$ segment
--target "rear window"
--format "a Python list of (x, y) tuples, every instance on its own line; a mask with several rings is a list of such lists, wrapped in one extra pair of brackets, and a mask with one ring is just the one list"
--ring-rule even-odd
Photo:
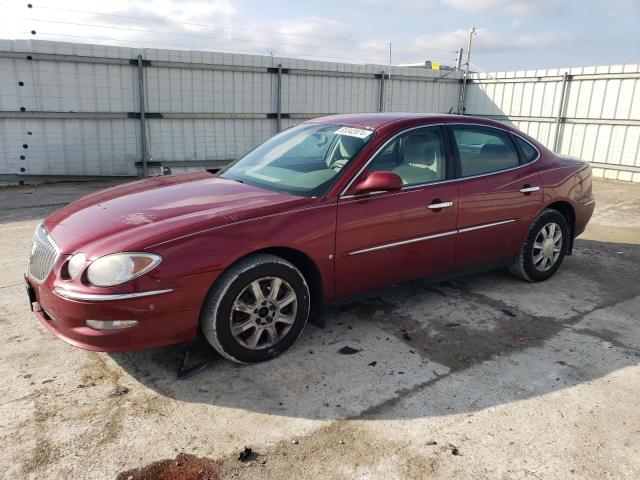
[(520, 137), (516, 135), (512, 135), (513, 139), (518, 146), (523, 155), (523, 163), (528, 163), (536, 159), (538, 155), (537, 150), (528, 142)]

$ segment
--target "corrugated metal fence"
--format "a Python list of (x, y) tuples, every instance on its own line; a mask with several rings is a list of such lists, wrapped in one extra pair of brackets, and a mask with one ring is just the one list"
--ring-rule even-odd
[[(390, 78), (382, 65), (357, 65), (221, 53), (124, 48), (92, 45), (29, 41), (0, 41), (0, 178), (16, 181), (27, 176), (58, 175), (136, 175), (136, 163), (142, 159), (144, 146), (141, 141), (140, 72), (143, 79), (146, 143), (149, 156), (178, 171), (188, 168), (222, 165), (238, 157), (278, 131), (306, 119), (331, 113), (370, 112), (390, 109), (407, 111), (444, 112), (457, 109), (460, 75), (421, 69), (401, 69), (401, 73)], [(143, 59), (139, 67), (138, 54)]]
[[(387, 111), (442, 112), (457, 111), (461, 79), (460, 73), (393, 67), (390, 79), (388, 65), (359, 65), (221, 53), (128, 48), (40, 41), (0, 41), (0, 181), (12, 183), (44, 176), (111, 175), (136, 175), (145, 150), (147, 159), (169, 165), (174, 171), (223, 165), (241, 155), (278, 131), (306, 119), (333, 113)], [(639, 137), (640, 133), (640, 71), (637, 65), (591, 69), (553, 70), (476, 75), (469, 84), (466, 112), (509, 121), (552, 148), (557, 143), (560, 151), (594, 162), (594, 173), (620, 179), (640, 181)], [(140, 135), (144, 121), (146, 136)], [(139, 101), (142, 87), (144, 102)]]
[(640, 65), (619, 65), (613, 66), (477, 74), (470, 84), (467, 96), (467, 113), (485, 116), (510, 123), (543, 143), (550, 149), (586, 160), (594, 165), (594, 175), (615, 179), (640, 181)]

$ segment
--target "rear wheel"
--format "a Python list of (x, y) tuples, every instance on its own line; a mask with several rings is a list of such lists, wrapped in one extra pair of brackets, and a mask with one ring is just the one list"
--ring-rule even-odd
[(569, 241), (569, 231), (565, 217), (558, 211), (551, 209), (545, 209), (534, 221), (528, 233), (517, 260), (514, 264), (509, 267), (510, 272), (523, 279), (532, 282), (544, 281), (554, 275), (562, 263), (566, 250), (566, 246)]
[(228, 359), (240, 363), (253, 363), (268, 360), (285, 351), (300, 334), (308, 318), (310, 307), (310, 296), (307, 284), (302, 274), (293, 264), (279, 257), (268, 254), (256, 254), (242, 260), (231, 267), (221, 276), (209, 293), (201, 314), (201, 328), (206, 339), (219, 353)]

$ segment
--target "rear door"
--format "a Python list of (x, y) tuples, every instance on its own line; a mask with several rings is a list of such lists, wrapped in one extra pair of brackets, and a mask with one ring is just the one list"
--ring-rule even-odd
[(453, 174), (453, 166), (448, 157), (444, 127), (434, 126), (408, 130), (392, 139), (374, 157), (367, 167), (356, 178), (352, 186), (372, 171), (392, 171), (402, 178), (404, 186), (400, 191), (350, 195), (348, 190), (339, 200), (337, 218), (335, 272), (336, 299), (433, 274), (451, 271), (454, 258), (458, 203), (456, 183), (441, 183)]
[(518, 254), (525, 235), (541, 205), (543, 197), (541, 182), (534, 165), (536, 159), (525, 159), (508, 131), (497, 128), (467, 124), (450, 124), (448, 128), (457, 159), (457, 171), (459, 191), (458, 234), (454, 264), (456, 269), (491, 263)]

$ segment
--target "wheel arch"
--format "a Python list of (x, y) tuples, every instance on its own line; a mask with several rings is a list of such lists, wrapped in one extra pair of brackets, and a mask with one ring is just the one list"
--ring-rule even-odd
[(323, 280), (320, 270), (314, 260), (308, 255), (302, 251), (294, 248), (282, 246), (272, 246), (252, 251), (236, 259), (223, 270), (226, 271), (238, 262), (253, 255), (264, 253), (271, 254), (282, 258), (293, 264), (303, 275), (309, 286), (311, 304), (309, 321), (319, 326), (324, 326), (321, 321), (323, 308), (325, 300), (325, 296)]
[(322, 276), (318, 267), (314, 260), (305, 253), (299, 250), (288, 247), (269, 247), (252, 253), (270, 253), (285, 259), (290, 262), (299, 269), (307, 281), (309, 285), (311, 300), (311, 306), (309, 320), (312, 323), (318, 325), (322, 316), (322, 312), (325, 299), (324, 289)]
[(570, 256), (572, 252), (575, 234), (575, 226), (576, 216), (574, 208), (569, 201), (560, 200), (549, 204), (543, 208), (546, 209), (552, 209), (557, 211), (562, 214), (565, 218), (570, 231), (569, 240), (566, 246), (566, 254)]

